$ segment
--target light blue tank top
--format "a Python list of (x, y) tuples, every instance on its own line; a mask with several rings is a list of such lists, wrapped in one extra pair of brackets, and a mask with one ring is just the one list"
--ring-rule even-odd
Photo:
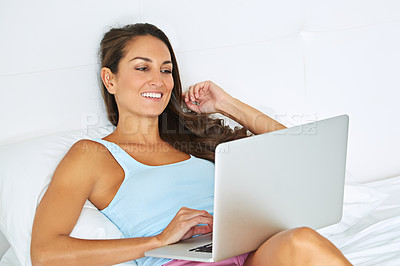
[[(143, 164), (137, 161), (116, 144), (100, 139), (92, 139), (106, 147), (125, 172), (125, 177), (114, 198), (106, 208), (100, 211), (112, 222), (119, 228), (126, 238), (153, 236), (161, 233), (173, 218), (181, 207), (185, 207), (207, 211), (213, 215), (214, 191), (214, 163), (194, 156), (184, 161), (160, 166), (151, 166)], [(137, 265), (162, 265), (170, 261), (169, 259), (164, 259), (149, 257), (146, 257), (135, 260)]]

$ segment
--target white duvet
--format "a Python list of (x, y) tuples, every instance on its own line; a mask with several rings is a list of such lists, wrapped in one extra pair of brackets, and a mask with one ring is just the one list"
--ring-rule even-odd
[(345, 200), (343, 218), (339, 224), (335, 225), (319, 230), (319, 232), (333, 242), (354, 265), (400, 265), (400, 176), (392, 178), (374, 182), (363, 185), (356, 185), (347, 184), (345, 190)]

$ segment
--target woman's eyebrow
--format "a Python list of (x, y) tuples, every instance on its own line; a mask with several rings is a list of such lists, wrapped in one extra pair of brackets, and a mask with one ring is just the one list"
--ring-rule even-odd
[[(134, 57), (134, 58), (129, 61), (132, 61), (138, 59), (148, 62), (152, 63), (153, 61), (151, 59), (144, 57)], [(172, 62), (168, 60), (166, 61), (165, 61), (161, 64), (172, 64)]]

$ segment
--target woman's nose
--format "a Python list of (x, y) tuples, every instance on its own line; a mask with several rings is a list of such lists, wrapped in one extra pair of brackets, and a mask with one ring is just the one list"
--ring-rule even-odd
[(163, 82), (162, 84), (162, 77), (160, 71), (152, 70), (154, 71), (151, 71), (150, 79), (149, 84), (152, 86), (158, 87), (162, 86)]

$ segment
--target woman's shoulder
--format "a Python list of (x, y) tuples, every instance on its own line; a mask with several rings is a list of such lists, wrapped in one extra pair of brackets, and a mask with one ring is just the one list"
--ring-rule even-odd
[(101, 146), (103, 146), (102, 144), (94, 140), (90, 139), (81, 139), (77, 141), (72, 145), (70, 150), (73, 150), (77, 152), (97, 152)]
[(69, 157), (70, 159), (84, 162), (84, 165), (89, 165), (92, 163), (98, 164), (100, 159), (101, 160), (107, 159), (108, 155), (107, 149), (100, 143), (90, 139), (81, 139), (74, 143), (71, 147), (65, 157)]

